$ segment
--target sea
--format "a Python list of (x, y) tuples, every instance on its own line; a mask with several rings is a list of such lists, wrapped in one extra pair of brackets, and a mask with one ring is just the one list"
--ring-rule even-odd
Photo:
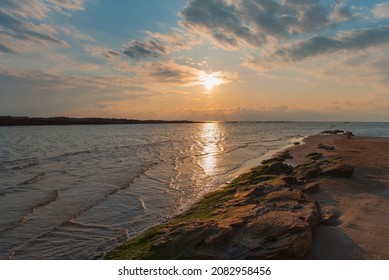
[(389, 136), (389, 123), (293, 122), (210, 122), (206, 123), (52, 126), (30, 126), (0, 127), (0, 259), (61, 259), (101, 259), (108, 252), (133, 236), (186, 210), (207, 193), (220, 187), (238, 175), (249, 170), (276, 152), (296, 142), (301, 142), (305, 136), (317, 134), (324, 130), (337, 129), (351, 131), (358, 136)]

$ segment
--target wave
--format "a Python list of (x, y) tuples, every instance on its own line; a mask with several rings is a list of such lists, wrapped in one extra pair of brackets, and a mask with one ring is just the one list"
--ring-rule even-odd
[(161, 160), (160, 161), (151, 163), (150, 165), (142, 169), (142, 171), (137, 174), (132, 178), (129, 180), (127, 186), (122, 187), (119, 189), (124, 189), (129, 188), (133, 185), (136, 180), (143, 176), (145, 176), (149, 178), (150, 179), (154, 180), (159, 181), (159, 180), (152, 177), (146, 174), (148, 172), (153, 168), (158, 165), (165, 161)]
[(44, 172), (42, 172), (37, 175), (19, 184), (16, 185), (20, 186), (23, 185), (27, 185), (35, 183), (39, 181), (42, 176), (46, 175), (46, 173)]
[(14, 170), (20, 170), (28, 168), (32, 166), (35, 166), (40, 164), (38, 160), (35, 160), (35, 161), (24, 163), (21, 164), (11, 168)]
[(73, 156), (81, 154), (88, 154), (93, 152), (90, 150), (85, 150), (81, 151), (71, 152), (65, 153), (59, 156)]
[(92, 204), (82, 209), (81, 209), (72, 215), (63, 223), (61, 225), (73, 220), (77, 218), (82, 214), (106, 200), (108, 197), (116, 193), (121, 189), (119, 188), (114, 188), (114, 189), (104, 195), (104, 196), (97, 200)]
[(17, 221), (12, 224), (7, 228), (1, 231), (0, 232), (1, 233), (14, 229), (21, 226), (27, 222), (27, 217), (33, 214), (34, 214), (37, 209), (44, 207), (59, 200), (60, 196), (60, 192), (57, 190), (55, 191), (54, 191), (50, 197), (46, 200), (39, 202), (33, 206), (28, 210), (26, 214), (25, 214)]
[(142, 208), (145, 210), (147, 209), (146, 205), (143, 199), (140, 199), (140, 203)]
[(67, 225), (72, 226), (77, 228), (94, 229), (99, 229), (110, 230), (111, 228), (106, 226), (100, 225), (90, 224), (86, 224), (79, 222), (77, 222), (73, 220), (68, 220), (70, 221), (66, 221), (61, 225)]
[(42, 164), (42, 163), (54, 161), (63, 159), (70, 156), (74, 156), (82, 154), (88, 154), (93, 152), (90, 150), (81, 150), (83, 151), (67, 152), (62, 154), (44, 158), (25, 158), (7, 161), (2, 162), (2, 166), (4, 164), (6, 168), (11, 165), (11, 166), (16, 164), (17, 165), (10, 168), (13, 170), (21, 170), (25, 169)]

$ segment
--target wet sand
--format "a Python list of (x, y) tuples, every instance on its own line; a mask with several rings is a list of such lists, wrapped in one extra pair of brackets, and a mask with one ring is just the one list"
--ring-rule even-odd
[[(289, 149), (294, 158), (286, 163), (296, 165), (306, 161), (306, 155), (313, 152), (322, 153), (325, 159), (342, 158), (344, 163), (354, 166), (354, 175), (350, 178), (341, 178), (319, 177), (314, 180), (319, 183), (320, 187), (318, 193), (308, 195), (318, 202), (322, 210), (331, 212), (336, 218), (331, 226), (320, 225), (318, 229), (314, 232), (312, 249), (305, 259), (389, 259), (389, 143), (389, 138), (355, 137), (348, 138), (344, 135), (319, 135), (305, 139), (305, 144)], [(335, 147), (334, 151), (318, 148), (319, 144)]]

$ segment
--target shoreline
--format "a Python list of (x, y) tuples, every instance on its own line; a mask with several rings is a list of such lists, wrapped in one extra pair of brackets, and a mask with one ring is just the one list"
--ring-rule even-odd
[[(381, 214), (389, 211), (389, 170), (389, 160), (377, 162), (385, 147), (389, 148), (389, 138), (355, 137), (349, 138), (345, 135), (317, 135), (304, 138), (304, 144), (287, 148), (248, 173), (241, 174), (222, 188), (208, 194), (189, 210), (167, 222), (149, 229), (108, 253), (106, 258), (111, 259), (389, 259), (389, 248), (384, 235), (389, 229), (389, 219)], [(382, 184), (373, 193), (368, 187), (377, 180)], [(377, 149), (368, 149), (373, 143)], [(285, 151), (289, 151), (292, 160)]]

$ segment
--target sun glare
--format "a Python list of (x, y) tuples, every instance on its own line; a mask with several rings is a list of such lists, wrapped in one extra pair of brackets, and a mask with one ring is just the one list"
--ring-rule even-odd
[(220, 73), (208, 73), (202, 72), (200, 75), (200, 80), (203, 85), (208, 92), (212, 90), (214, 87), (219, 85), (223, 83), (223, 79), (220, 77)]

